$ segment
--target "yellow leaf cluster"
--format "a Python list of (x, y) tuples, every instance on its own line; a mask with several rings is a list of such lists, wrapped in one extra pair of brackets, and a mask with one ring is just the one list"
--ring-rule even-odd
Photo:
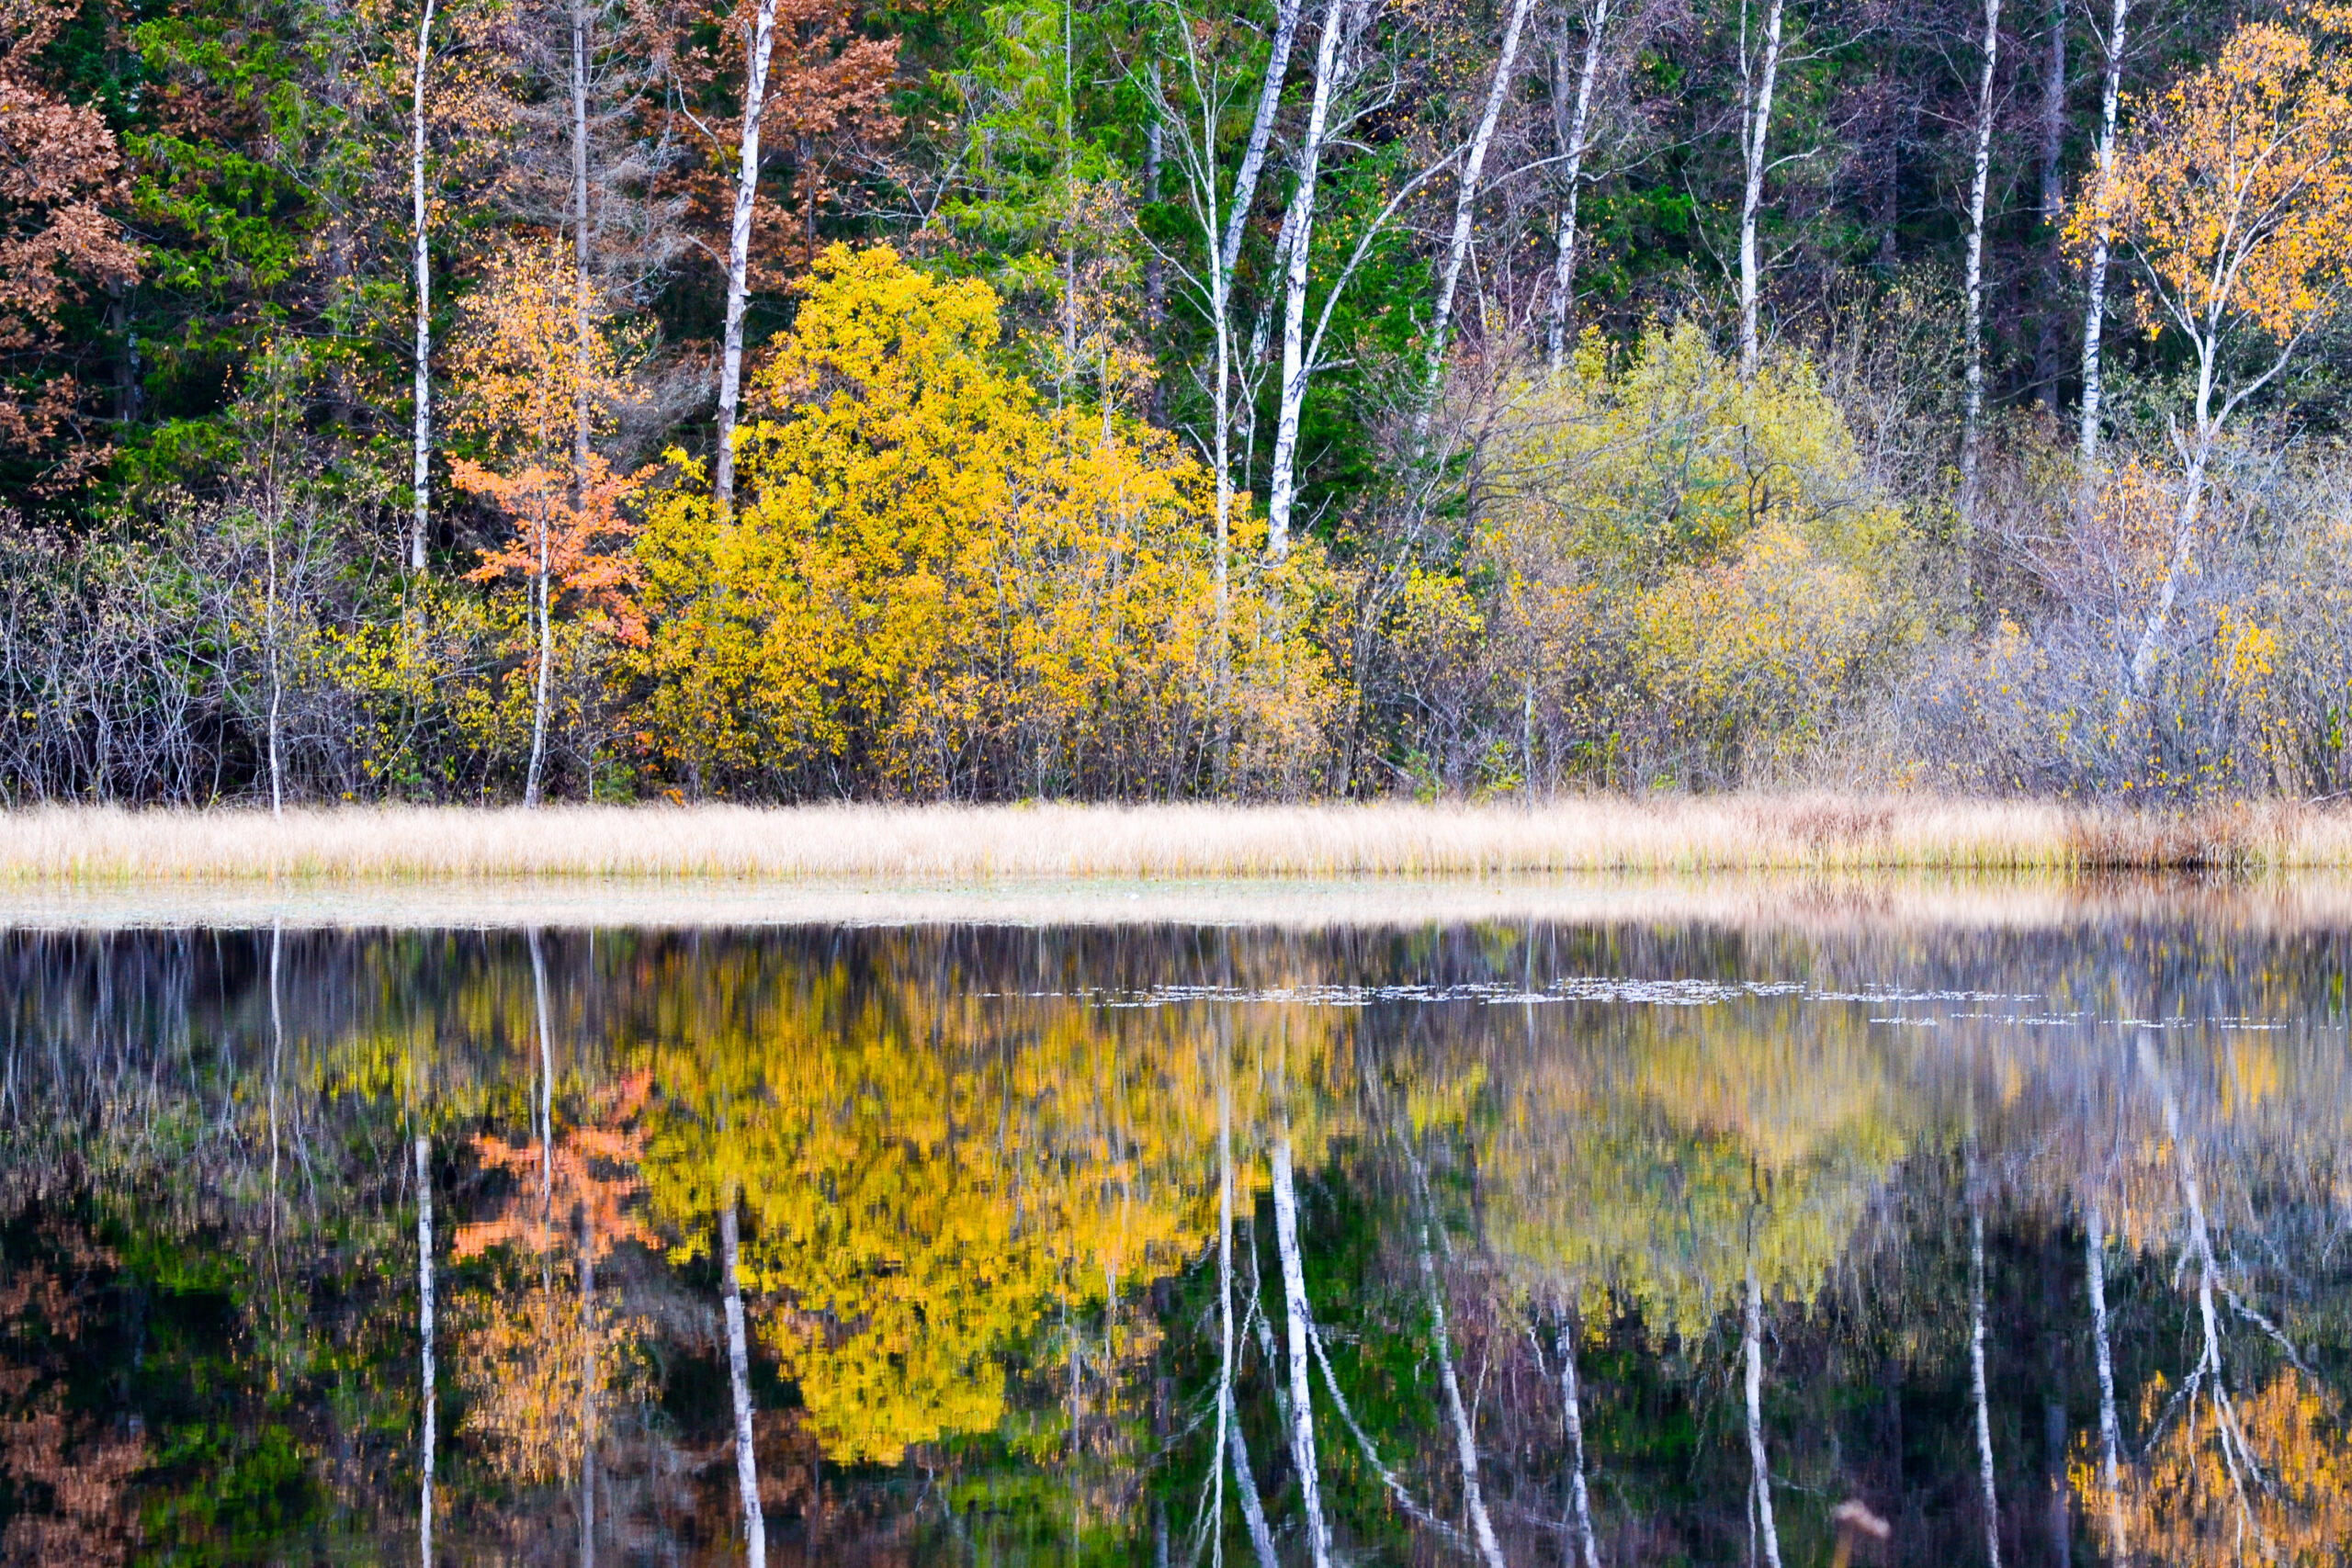
[(797, 779), (909, 795), (996, 793), (1168, 794), (1192, 784), (1220, 737), (1243, 765), (1273, 770), (1260, 787), (1303, 787), (1342, 694), (1313, 619), (1344, 587), (1312, 547), (1279, 569), (1258, 569), (1246, 519), (1219, 573), (1208, 476), (1163, 433), (1076, 410), (1054, 411), (998, 361), (998, 299), (980, 281), (944, 281), (905, 266), (888, 248), (820, 255), (797, 321), (754, 389), (769, 412), (740, 433), (740, 510), (722, 518), (696, 485), (678, 484), (654, 502), (639, 547), (653, 634), (640, 661), (644, 744), (705, 791)]

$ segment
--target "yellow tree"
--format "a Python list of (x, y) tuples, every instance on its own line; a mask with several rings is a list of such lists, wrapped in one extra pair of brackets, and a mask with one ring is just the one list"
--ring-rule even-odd
[(575, 450), (582, 409), (604, 417), (626, 390), (613, 341), (601, 331), (579, 332), (593, 299), (592, 286), (559, 245), (538, 242), (514, 247), (495, 260), (484, 290), (469, 303), (452, 365), (459, 384), (456, 424), (498, 451), (503, 468), (455, 458), (450, 472), (458, 488), (489, 501), (514, 523), (517, 535), (510, 544), (486, 550), (473, 576), (485, 581), (514, 573), (529, 588), (536, 642), (532, 739), (525, 791), (526, 807), (540, 799), (551, 692), (554, 600), (572, 592), (601, 627), (631, 643), (642, 637), (630, 597), (636, 570), (611, 547), (632, 531), (621, 510), (641, 484), (641, 475), (616, 475), (601, 454)]
[(2185, 470), (2168, 537), (2152, 566), (2153, 595), (2127, 668), (2132, 691), (2145, 694), (2182, 581), (2191, 569), (2210, 468), (2225, 428), (2246, 401), (2277, 378), (2305, 340), (2338, 310), (2352, 272), (2352, 72), (2340, 49), (2352, 13), (2325, 6), (2317, 11), (2319, 39), (2272, 22), (2248, 23), (2233, 35), (2214, 62), (2178, 83), (2154, 105), (2103, 187), (2107, 202), (2078, 201), (2067, 231), (2070, 244), (2087, 252), (2108, 224), (2132, 246), (2148, 288), (2151, 334), (2171, 327), (2188, 343), (2195, 379), (2188, 429), (2174, 424), (2173, 440)]

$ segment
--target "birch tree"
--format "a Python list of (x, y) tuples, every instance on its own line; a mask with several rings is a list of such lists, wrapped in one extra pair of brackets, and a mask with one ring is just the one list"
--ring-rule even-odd
[(1963, 266), (1964, 314), (1964, 389), (1961, 457), (1962, 508), (1964, 515), (1973, 515), (1984, 402), (1984, 375), (1982, 313), (1984, 232), (1995, 102), (1995, 83), (1998, 54), (2001, 0), (1984, 0), (1981, 67), (1976, 105), (1967, 232)]
[(2103, 36), (2101, 111), (2090, 182), (2082, 205), (2086, 209), (2081, 239), (2085, 254), (2086, 300), (2079, 434), (2079, 465), (2086, 492), (2096, 469), (2100, 432), (2101, 347), (2112, 230), (2109, 212), (2115, 168), (2121, 73), (2132, 0), (2111, 0), (2110, 19)]
[(1295, 473), (1301, 410), (1307, 382), (1306, 338), (1307, 290), (1317, 182), (1336, 96), (1342, 89), (1346, 62), (1342, 52), (1358, 6), (1369, 0), (1329, 0), (1318, 42), (1307, 118), (1300, 134), (1288, 227), (1291, 231), (1284, 277), (1282, 351), (1275, 438), (1268, 490), (1268, 558), (1278, 562), (1286, 557), (1295, 491)]
[(1768, 139), (1782, 47), (1783, 0), (1769, 0), (1760, 49), (1751, 51), (1748, 37), (1751, 0), (1741, 0), (1739, 46), (1741, 154), (1744, 176), (1738, 248), (1739, 363), (1742, 380), (1753, 379), (1759, 355), (1758, 312), (1760, 272), (1757, 229), (1762, 205)]
[(730, 221), (726, 265), (726, 296), (718, 395), (717, 443), (714, 457), (714, 499), (722, 516), (731, 512), (734, 495), (733, 445), (741, 396), (744, 319), (747, 304), (747, 273), (760, 171), (761, 123), (765, 106), (775, 29), (776, 0), (759, 0), (747, 51), (742, 119), (738, 150), (738, 173)]
[(1746, 1269), (1742, 1350), (1747, 1435), (1751, 1468), (1750, 1507), (1768, 1568), (1782, 1568), (1771, 1499), (1769, 1466), (1762, 1421), (1762, 1308), (1760, 1286), (1752, 1256)]
[(1556, 1343), (1570, 1471), (1570, 1497), (1582, 1568), (1600, 1568), (1596, 1536), (1591, 1515), (1587, 1476), (1575, 1328), (1567, 1312), (1562, 1311)]
[(2128, 1562), (2128, 1547), (2119, 1470), (2120, 1434), (2105, 1281), (2106, 1240), (2103, 1210), (2096, 1199), (2087, 1206), (2086, 1218), (2086, 1285), (2091, 1311), (2096, 1366), (2099, 1393), (2099, 1483), (2108, 1506), (2110, 1558), (2117, 1562)]
[(1517, 78), (1517, 61), (1521, 39), (1532, 6), (1532, 0), (1512, 0), (1483, 109), (1461, 164), (1447, 254), (1432, 310), (1421, 422), (1426, 425), (1429, 400), (1434, 396), (1443, 371), (1444, 358), (1459, 283), (1468, 252), (1486, 158), (1508, 96)]
[(1567, 40), (1568, 6), (1563, 3), (1555, 55), (1554, 108), (1559, 155), (1564, 162), (1564, 197), (1556, 222), (1555, 254), (1547, 323), (1546, 365), (1555, 375), (1564, 364), (1568, 323), (1573, 306), (1580, 195), (1594, 92), (1606, 36), (1611, 0), (1593, 0), (1584, 14), (1585, 37), (1572, 96), (1566, 87), (1569, 54)]
[(412, 572), (424, 570), (429, 511), (432, 416), (430, 366), (432, 350), (429, 212), (425, 179), (426, 146), (425, 94), (435, 0), (426, 0), (419, 23), (413, 82), (411, 161), (413, 243), (413, 260), (416, 301), (414, 334), (413, 458), (413, 517), (408, 560)]
[(2215, 62), (2178, 84), (2159, 102), (2133, 145), (2118, 156), (2104, 206), (2080, 203), (2068, 234), (2076, 245), (2095, 245), (2101, 220), (2110, 219), (2132, 248), (2149, 293), (2152, 329), (2176, 330), (2187, 346), (2191, 378), (2188, 428), (2174, 417), (2170, 435), (2182, 469), (2177, 502), (2151, 569), (2153, 592), (2125, 670), (2132, 695), (2146, 696), (2182, 582), (2192, 570), (2212, 462), (2233, 418), (2281, 374), (2313, 332), (2337, 312), (2352, 265), (2352, 78), (2340, 56), (2324, 53), (2312, 38), (2270, 22), (2238, 28)]

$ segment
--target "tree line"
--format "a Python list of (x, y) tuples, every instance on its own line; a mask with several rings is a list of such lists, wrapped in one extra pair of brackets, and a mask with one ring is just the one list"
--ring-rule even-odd
[(6, 22), (8, 288), (0, 291), (0, 793), (11, 800), (699, 799), (1480, 795), (1804, 782), (2144, 798), (2336, 794), (2346, 784), (2341, 320), (2352, 223), (2352, 20), (2327, 4), (1884, 4), (1883, 0), (1364, 0), (862, 6), (850, 0), (379, 0), (334, 11), (242, 0), (41, 0)]

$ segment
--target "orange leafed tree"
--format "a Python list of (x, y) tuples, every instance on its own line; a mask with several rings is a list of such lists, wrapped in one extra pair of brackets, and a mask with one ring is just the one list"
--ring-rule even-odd
[(2211, 63), (2186, 77), (2154, 103), (2116, 165), (2104, 211), (2092, 202), (2078, 203), (2067, 230), (2070, 243), (2087, 251), (2104, 216), (2134, 251), (2146, 287), (2150, 332), (2174, 329), (2188, 344), (2195, 370), (2190, 427), (2173, 431), (2184, 471), (2169, 541), (2152, 569), (2154, 596), (2130, 660), (2130, 685), (2144, 694), (2181, 581), (2191, 567), (2209, 470), (2224, 428), (2247, 400), (2275, 380), (2304, 341), (2339, 308), (2352, 274), (2352, 65), (2343, 51), (2352, 10), (2323, 6), (2312, 13), (2317, 37), (2268, 21), (2242, 26)]
[[(40, 58), (62, 27), (82, 13), (71, 0), (0, 0), (0, 357), (37, 368), (23, 394), (0, 395), (0, 449), (45, 454), (74, 422), (81, 393), (72, 376), (40, 377), (37, 365), (58, 342), (61, 312), (84, 285), (128, 285), (137, 275), (138, 254), (103, 205), (119, 194), (119, 158), (113, 134), (95, 108), (67, 103), (41, 81)], [(62, 489), (104, 461), (107, 449), (103, 440), (74, 440), (46, 474), (42, 489)]]
[(633, 607), (634, 566), (620, 547), (633, 528), (623, 509), (642, 484), (643, 474), (616, 475), (602, 454), (574, 450), (581, 408), (603, 419), (628, 389), (612, 341), (602, 330), (579, 331), (582, 319), (595, 317), (592, 287), (560, 246), (544, 243), (518, 246), (498, 258), (483, 290), (469, 306), (452, 364), (458, 385), (458, 428), (483, 438), (505, 458), (501, 468), (453, 458), (450, 474), (458, 489), (490, 502), (515, 525), (509, 542), (485, 550), (473, 576), (485, 581), (514, 574), (527, 582), (537, 638), (532, 741), (524, 803), (534, 807), (540, 797), (549, 707), (555, 601), (568, 592), (593, 618), (592, 625), (628, 643), (642, 640), (642, 625)]

